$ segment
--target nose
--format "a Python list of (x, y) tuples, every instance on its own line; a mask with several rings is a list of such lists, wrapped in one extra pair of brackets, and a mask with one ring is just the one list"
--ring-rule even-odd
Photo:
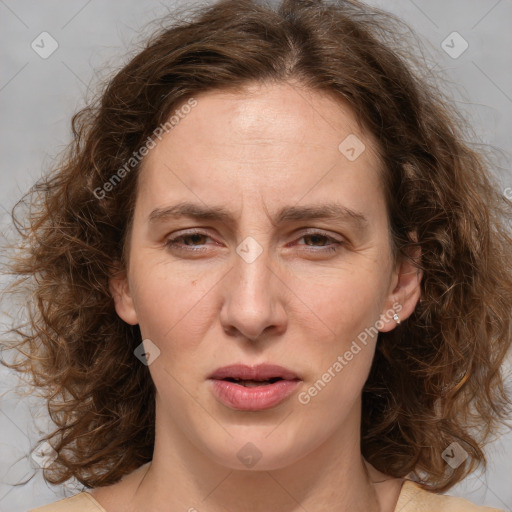
[(220, 321), (226, 333), (233, 336), (252, 341), (258, 340), (266, 336), (283, 334), (286, 329), (287, 317), (284, 305), (287, 288), (272, 267), (268, 251), (264, 250), (254, 261), (247, 260), (237, 254), (234, 258), (234, 268), (227, 275), (223, 282), (223, 303), (220, 314)]

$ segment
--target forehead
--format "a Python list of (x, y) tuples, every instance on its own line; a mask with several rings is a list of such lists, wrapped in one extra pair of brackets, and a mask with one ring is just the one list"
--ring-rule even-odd
[(186, 139), (199, 143), (201, 139), (215, 144), (233, 146), (250, 143), (262, 145), (271, 144), (301, 143), (307, 146), (316, 146), (330, 150), (337, 149), (342, 135), (357, 134), (365, 138), (374, 151), (378, 149), (374, 137), (360, 126), (350, 105), (332, 92), (312, 90), (292, 82), (251, 84), (236, 90), (215, 90), (204, 92), (194, 96), (198, 104), (179, 123), (175, 128), (165, 135), (164, 139), (174, 139), (175, 144)]
[(139, 181), (139, 191), (152, 194), (157, 202), (167, 188), (187, 189), (210, 197), (221, 194), (228, 198), (237, 190), (249, 195), (273, 188), (292, 196), (303, 194), (309, 189), (341, 185), (358, 176), (361, 181), (375, 180), (380, 172), (380, 161), (376, 142), (372, 135), (361, 128), (349, 106), (331, 94), (311, 90), (289, 83), (273, 84), (254, 84), (237, 91), (216, 90), (195, 95), (197, 104), (173, 129), (166, 133), (144, 160)]

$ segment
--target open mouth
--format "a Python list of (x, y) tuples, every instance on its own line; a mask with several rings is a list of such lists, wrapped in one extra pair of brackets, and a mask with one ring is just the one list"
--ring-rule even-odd
[(301, 381), (294, 373), (281, 367), (273, 368), (268, 365), (256, 371), (239, 366), (226, 367), (218, 370), (209, 377), (211, 384), (211, 389), (217, 400), (230, 409), (250, 411), (258, 411), (274, 407), (287, 399), (295, 392)]
[(230, 382), (246, 387), (253, 387), (269, 385), (281, 380), (284, 380), (280, 377), (277, 377), (266, 380), (251, 380), (232, 378), (225, 378), (221, 380)]

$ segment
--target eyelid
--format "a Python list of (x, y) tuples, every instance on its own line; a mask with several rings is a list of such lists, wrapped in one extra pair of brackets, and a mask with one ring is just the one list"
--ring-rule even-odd
[(304, 230), (299, 230), (299, 234), (302, 236), (309, 235), (321, 235), (330, 238), (339, 242), (342, 242), (346, 240), (342, 235), (332, 233), (324, 230), (320, 228), (304, 228)]

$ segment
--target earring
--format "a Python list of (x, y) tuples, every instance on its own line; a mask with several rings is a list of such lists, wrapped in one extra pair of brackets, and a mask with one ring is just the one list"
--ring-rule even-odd
[(398, 325), (401, 323), (399, 317), (397, 313), (395, 313), (393, 317), (393, 318)]

